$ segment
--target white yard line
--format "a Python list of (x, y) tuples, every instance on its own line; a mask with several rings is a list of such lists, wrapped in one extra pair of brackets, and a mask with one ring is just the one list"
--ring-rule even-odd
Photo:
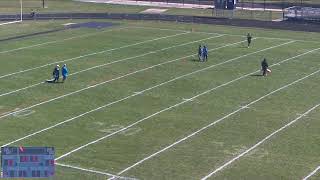
[[(97, 87), (98, 86), (109, 83), (113, 81), (127, 77), (137, 73), (141, 72), (160, 66), (174, 62), (185, 58), (194, 56), (196, 54), (194, 54), (180, 58), (168, 61), (154, 65), (126, 74), (109, 80), (101, 82), (97, 84), (86, 87), (60, 96), (35, 104), (28, 107), (13, 111), (2, 113), (5, 115), (0, 116), (0, 120), (1, 119), (26, 110), (42, 105), (56, 100), (61, 99), (68, 96), (79, 93), (86, 90)], [(274, 48), (288, 44), (294, 42), (292, 41), (271, 47), (255, 52), (254, 54), (258, 52), (266, 51), (266, 50)], [(211, 51), (236, 44), (240, 43), (243, 41), (235, 43), (234, 43), (219, 47), (211, 50)], [(231, 60), (224, 62), (223, 63), (229, 62)], [(251, 55), (252, 53), (251, 53), (247, 55)], [(235, 58), (238, 59), (240, 58)]]
[[(71, 118), (48, 127), (35, 132), (15, 140), (1, 146), (2, 147), (10, 145), (17, 142), (28, 138), (41, 133), (49, 130), (79, 118), (91, 113), (92, 113), (101, 109), (112, 105), (123, 101), (130, 98), (143, 94), (143, 92), (145, 92), (160, 86), (164, 85), (173, 81), (187, 76), (199, 72), (204, 71), (211, 68), (230, 62), (234, 61), (241, 58), (251, 55), (264, 51), (284, 45), (285, 44), (280, 44), (282, 45), (279, 45), (267, 48), (254, 52), (244, 55), (216, 64), (207, 67), (178, 77), (174, 78), (170, 80), (154, 86), (146, 89), (142, 91), (139, 92), (141, 93), (133, 93), (133, 95), (131, 95), (104, 105), (91, 110)], [(188, 56), (187, 56), (177, 59), (171, 61), (175, 61), (187, 58), (195, 55), (197, 54), (193, 54)], [(219, 48), (225, 47), (228, 46), (226, 45)], [(243, 41), (239, 42), (237, 43), (243, 43), (241, 42)], [(229, 46), (232, 45), (231, 43)], [(213, 51), (214, 49), (210, 50)], [(289, 43), (291, 42), (286, 42)]]
[(38, 47), (51, 44), (62, 42), (66, 41), (80, 38), (87, 37), (111, 31), (118, 30), (127, 29), (131, 27), (121, 27), (119, 28), (115, 28), (101, 31), (92, 33), (87, 33), (83, 35), (76, 36), (63, 39), (59, 40), (45, 42), (28, 46), (26, 46), (18, 48), (8, 50), (0, 51), (0, 54), (8, 53), (21, 50), (28, 49), (36, 47)]
[(136, 180), (136, 178), (124, 177), (115, 175), (110, 173), (98, 171), (97, 170), (87, 169), (75, 166), (64, 164), (59, 163), (55, 163), (55, 165), (57, 165), (63, 167), (74, 169), (86, 172), (102, 175), (106, 176), (110, 176), (114, 178), (120, 179), (131, 180)]
[[(201, 179), (201, 180), (205, 180), (209, 178), (225, 168), (231, 164), (235, 161), (239, 159), (247, 154), (251, 151), (253, 150), (280, 132), (284, 130), (290, 126), (295, 123), (300, 119), (307, 115), (312, 111), (319, 107), (320, 105), (320, 104), (318, 104), (309, 109), (298, 117), (292, 121), (283, 126), (264, 138), (260, 141), (255, 144), (245, 151), (232, 159), (225, 163), (221, 166), (217, 168), (213, 171)], [(319, 71), (320, 70), (316, 71), (319, 72)]]
[(38, 69), (52, 65), (58, 64), (63, 62), (63, 63), (87, 57), (95, 55), (113, 51), (125, 48), (142, 44), (159, 40), (173, 37), (181, 35), (191, 33), (189, 32), (182, 32), (184, 33), (173, 34), (175, 35), (164, 36), (152, 39), (139, 42), (123, 46), (116, 48), (109, 49), (101, 51), (91, 53), (75, 57), (67, 59), (54, 62), (31, 68), (15, 72), (3, 75), (0, 76), (0, 79), (6, 77), (18, 74), (23, 73), (34, 70)]
[(318, 166), (318, 167), (305, 177), (304, 176), (303, 180), (307, 180), (314, 175), (320, 170), (320, 166)]
[[(256, 73), (260, 71), (258, 70), (245, 75), (241, 76), (240, 77), (210, 89), (192, 97), (187, 98), (183, 99), (183, 101), (174, 105), (168, 107), (150, 115), (139, 120), (125, 127), (107, 135), (90, 142), (72, 150), (56, 158), (56, 160), (59, 160), (67, 156), (91, 145), (122, 132), (140, 123), (157, 115), (166, 111), (168, 111), (179, 106), (184, 104), (190, 101), (192, 101), (200, 96), (207, 94), (215, 90), (228, 85), (237, 81), (244, 78)], [(209, 66), (209, 67), (201, 69), (200, 70), (189, 73), (171, 80), (172, 81), (174, 81), (190, 75), (196, 73), (206, 70), (209, 68), (213, 68)], [(301, 56), (307, 54), (305, 53), (292, 57), (277, 63), (282, 63), (287, 61)], [(314, 50), (319, 50), (320, 48), (319, 48), (307, 52), (310, 53), (316, 51)], [(242, 108), (248, 108), (246, 107), (242, 106), (244, 107)], [(142, 92), (139, 93), (143, 93), (143, 90)]]
[[(220, 35), (212, 37), (211, 37), (198, 40), (176, 45), (170, 47), (164, 48), (146, 53), (135, 56), (130, 57), (118, 60), (103, 64), (98, 65), (85, 69), (69, 74), (69, 76), (71, 76), (88, 71), (98, 68), (121, 62), (145, 56), (163, 51), (173, 48), (183, 46), (194, 43), (199, 42), (206, 40), (222, 37), (224, 35)], [(18, 89), (14, 90), (4, 93), (0, 94), (0, 97), (9, 95), (17, 92), (35, 87), (42, 84), (44, 84), (47, 82), (41, 82), (31, 85)]]
[[(206, 130), (214, 125), (235, 114), (242, 111), (243, 110), (247, 108), (244, 108), (250, 106), (253, 104), (277, 92), (295, 84), (308, 78), (320, 72), (320, 70), (318, 70), (314, 72), (297, 80), (279, 88), (269, 93), (264, 95), (257, 99), (245, 105), (245, 107), (242, 107), (236, 110), (217, 120), (201, 128), (185, 137), (175, 142), (156, 152), (138, 161), (132, 165), (117, 173), (117, 175), (120, 175), (124, 173), (150, 159), (167, 150), (179, 144)], [(197, 96), (193, 97), (196, 98)]]

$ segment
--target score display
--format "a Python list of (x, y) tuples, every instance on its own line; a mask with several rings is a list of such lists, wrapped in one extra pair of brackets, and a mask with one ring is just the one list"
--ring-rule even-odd
[(17, 177), (32, 178), (39, 178), (50, 177), (54, 176), (55, 170), (55, 151), (53, 147), (1, 147), (1, 171), (0, 178), (13, 178)]

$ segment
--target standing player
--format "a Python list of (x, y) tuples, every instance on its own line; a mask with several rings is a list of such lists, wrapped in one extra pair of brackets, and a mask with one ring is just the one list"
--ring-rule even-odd
[(69, 74), (68, 69), (66, 66), (66, 64), (64, 64), (61, 71), (62, 71), (63, 81), (63, 83), (66, 79), (68, 75)]
[(208, 57), (208, 50), (206, 46), (204, 44), (203, 48), (202, 52), (203, 50), (203, 61), (207, 61)]
[(267, 74), (270, 70), (268, 68), (268, 64), (266, 60), (266, 58), (264, 58), (264, 59), (261, 63), (262, 72), (263, 74), (261, 75), (266, 76)]
[(199, 45), (198, 51), (198, 55), (199, 61), (202, 61), (203, 51), (203, 50), (201, 45)]
[(53, 78), (54, 78), (53, 82), (58, 82), (59, 80), (60, 67), (61, 66), (57, 65), (56, 66), (54, 69), (53, 74)]
[(247, 48), (249, 48), (251, 44), (252, 37), (250, 33), (248, 33), (247, 36)]

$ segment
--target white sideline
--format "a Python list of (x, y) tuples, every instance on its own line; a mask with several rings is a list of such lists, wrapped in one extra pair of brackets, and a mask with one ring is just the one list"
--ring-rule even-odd
[(67, 62), (79, 59), (86, 57), (93, 56), (93, 55), (102, 54), (108, 52), (125, 48), (142, 44), (150, 42), (159, 40), (164, 39), (181, 35), (190, 33), (188, 32), (183, 32), (185, 33), (180, 33), (172, 35), (166, 36), (161, 37), (148, 40), (135, 43), (123, 46), (116, 48), (109, 49), (101, 51), (91, 53), (75, 57), (68, 59), (58, 61), (46, 64), (32, 68), (27, 69), (11, 73), (5, 75), (1, 75), (0, 78), (0, 79), (6, 77), (22, 73), (38, 69), (52, 65), (54, 65), (58, 63)]
[[(176, 45), (170, 47), (164, 48), (146, 53), (139, 55), (126, 58), (118, 60), (103, 64), (98, 65), (85, 69), (69, 74), (69, 76), (71, 76), (88, 71), (105, 66), (106, 66), (120, 62), (125, 61), (136, 58), (145, 56), (163, 51), (173, 48), (183, 46), (194, 43), (202, 41), (207, 40), (224, 36), (225, 35), (217, 35), (219, 36), (215, 36), (198, 40)], [(31, 85), (18, 89), (5, 93), (0, 94), (0, 97), (8, 95), (24, 90), (40, 85), (46, 83), (44, 82), (41, 82)]]
[[(125, 100), (138, 95), (142, 94), (141, 92), (144, 92), (168, 83), (177, 79), (188, 76), (186, 75), (187, 74), (183, 75), (157, 85), (144, 90), (140, 92), (139, 94), (135, 93), (134, 94), (110, 103), (104, 105), (86, 112), (74, 117), (58, 123), (56, 124), (43, 129), (30, 134), (10, 142), (6, 144), (1, 146), (2, 147), (7, 146), (14, 143), (25, 139), (46, 131), (66, 123), (74, 120), (75, 119), (79, 118), (93, 112), (97, 111), (101, 109), (109, 106), (114, 104)], [(270, 49), (278, 47), (285, 44), (280, 44), (282, 45), (279, 45), (260, 50), (255, 52), (249, 53), (245, 55), (240, 56), (236, 58), (231, 59), (227, 61), (222, 62), (217, 64), (212, 65), (202, 69), (189, 73), (188, 72), (189, 75), (197, 73), (216, 66), (224, 64), (228, 62), (231, 62), (238, 59), (254, 54)], [(173, 61), (179, 60), (196, 55), (194, 54), (187, 56), (174, 60)], [(209, 51), (213, 51), (215, 49), (213, 49)], [(243, 42), (242, 40), (241, 42), (237, 42), (239, 43)], [(291, 43), (289, 42), (288, 42), (286, 43)], [(221, 48), (224, 46), (220, 47)]]
[(114, 178), (129, 180), (136, 180), (136, 178), (124, 177), (115, 175), (110, 173), (98, 171), (97, 170), (87, 169), (75, 166), (74, 166), (60, 163), (56, 163), (54, 164), (62, 167), (65, 167), (78, 170), (84, 171), (86, 172), (98, 174), (108, 176), (112, 176)]
[[(57, 160), (61, 159), (71, 154), (91, 145), (110, 137), (126, 130), (140, 123), (157, 115), (164, 112), (184, 104), (190, 101), (192, 101), (200, 96), (207, 94), (217, 89), (228, 85), (232, 83), (242, 79), (256, 73), (260, 71), (261, 70), (257, 70), (257, 71), (252, 72), (225, 83), (203, 92), (199, 94), (192, 97), (186, 98), (181, 102), (161, 110), (141, 119), (125, 127), (107, 135), (97, 139), (79, 147), (72, 150), (67, 153), (64, 154), (57, 158), (55, 159)], [(320, 48), (316, 48), (318, 49), (311, 50), (302, 54), (283, 60), (277, 63), (270, 66), (271, 67), (279, 63), (283, 63), (290, 60), (297, 58), (320, 49)], [(242, 106), (243, 109), (245, 109), (249, 106)]]
[(304, 176), (303, 180), (307, 180), (315, 174), (320, 170), (320, 166), (318, 166), (318, 167), (305, 177)]
[[(89, 86), (85, 88), (80, 89), (66, 94), (61, 96), (56, 97), (30, 106), (19, 110), (9, 112), (5, 112), (4, 115), (0, 116), (0, 119), (4, 118), (17, 113), (42, 105), (53, 101), (59, 99), (78, 93), (83, 91), (89, 89), (108, 83), (116, 80), (121, 79), (125, 77), (130, 76), (137, 73), (145, 71), (152, 68), (157, 67), (162, 65), (171, 63), (189, 57), (196, 55), (194, 54), (180, 58), (168, 61), (154, 65), (126, 74), (109, 80), (98, 83), (94, 85)], [(282, 44), (271, 47), (258, 51), (254, 53), (253, 54), (270, 49), (284, 45), (294, 42), (295, 41), (291, 41)], [(240, 41), (240, 42), (230, 44), (223, 46), (210, 50), (211, 51), (236, 44), (243, 42), (244, 41)], [(253, 53), (251, 53), (247, 55), (251, 55)], [(228, 62), (231, 60), (227, 61)]]
[[(320, 106), (320, 104), (318, 104), (309, 109), (298, 117), (292, 121), (283, 126), (270, 134), (254, 145), (242, 153), (232, 159), (216, 169), (201, 179), (201, 180), (205, 180), (209, 178), (210, 177), (223, 169), (232, 163), (248, 153), (256, 148), (262, 144), (266, 141), (270, 139), (270, 138), (278, 133), (283, 130), (295, 123), (300, 119), (307, 115), (308, 114), (312, 111)], [(320, 70), (316, 71), (319, 72), (319, 71)]]
[(253, 104), (277, 92), (288, 87), (297, 83), (308, 78), (309, 77), (315, 74), (320, 72), (320, 70), (318, 70), (314, 72), (297, 80), (279, 88), (266, 94), (255, 100), (236, 110), (217, 120), (201, 128), (185, 137), (154, 153), (146, 157), (130, 166), (116, 174), (119, 175), (139, 165), (157, 155), (175, 146), (198, 134), (216, 124), (233, 115), (239, 112), (244, 109), (246, 109), (245, 107), (251, 106)]
[(26, 46), (18, 48), (8, 50), (0, 51), (0, 54), (2, 54), (17, 51), (25, 49), (33, 48), (34, 47), (38, 47), (46, 45), (51, 44), (62, 42), (79, 38), (87, 37), (102, 33), (103, 33), (116, 30), (128, 29), (130, 27), (122, 27), (118, 28), (115, 28), (101, 31), (92, 33), (87, 33), (83, 35), (77, 36), (72, 37), (59, 40), (45, 42), (28, 46)]

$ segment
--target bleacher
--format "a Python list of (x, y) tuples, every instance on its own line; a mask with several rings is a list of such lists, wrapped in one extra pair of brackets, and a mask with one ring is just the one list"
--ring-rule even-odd
[(284, 12), (284, 18), (289, 20), (293, 20), (298, 21), (296, 20), (303, 21), (319, 21), (320, 23), (320, 8), (305, 7), (293, 6), (295, 7), (290, 7), (285, 9)]

